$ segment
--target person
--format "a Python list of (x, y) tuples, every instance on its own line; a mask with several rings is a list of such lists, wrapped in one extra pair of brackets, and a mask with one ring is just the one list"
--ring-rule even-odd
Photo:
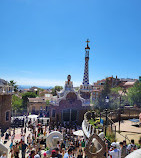
[(19, 158), (19, 147), (17, 142), (16, 145), (14, 147), (14, 154), (15, 158)]
[(10, 151), (12, 149), (13, 145), (13, 141), (11, 141), (9, 148), (10, 146)]
[(9, 141), (9, 136), (8, 132), (6, 132), (5, 137), (4, 145), (6, 142), (7, 144), (8, 139)]
[(134, 143), (134, 139), (132, 139), (131, 142), (132, 143), (127, 146), (128, 154), (132, 152), (137, 149), (136, 145)]
[(41, 155), (37, 154), (33, 157), (36, 158), (40, 158), (40, 156)]
[(24, 129), (24, 133), (26, 133), (26, 126)]
[(66, 154), (65, 152), (64, 158), (69, 158), (70, 157), (72, 153), (72, 149), (70, 148)]
[(14, 133), (11, 137), (11, 142), (13, 142), (15, 135), (14, 137)]
[(47, 153), (45, 153), (47, 152), (43, 153), (43, 158), (47, 158)]
[(127, 154), (127, 150), (125, 146), (124, 147), (123, 142), (118, 143), (120, 144), (121, 157), (121, 158), (125, 158)]
[(85, 143), (84, 138), (81, 142), (81, 146), (83, 151), (84, 151), (85, 145)]
[(78, 154), (77, 158), (83, 158), (83, 154), (82, 147), (79, 147)]
[(62, 151), (63, 148), (65, 148), (65, 145), (62, 139), (61, 141), (61, 146), (60, 146)]
[(35, 150), (31, 150), (31, 152), (29, 158), (34, 158), (35, 154)]
[(126, 140), (123, 140), (123, 147), (124, 145), (127, 149), (127, 145)]
[(110, 156), (112, 156), (112, 158), (121, 158), (121, 154), (120, 150), (116, 148), (116, 143), (114, 141), (111, 145), (111, 149), (109, 151)]
[(56, 150), (52, 150), (51, 154), (51, 158), (56, 158), (56, 153), (57, 155)]
[(141, 149), (141, 138), (138, 142), (139, 146), (138, 144), (138, 149)]
[(6, 158), (6, 152), (3, 152), (2, 156), (0, 158)]
[(21, 141), (21, 148), (22, 154), (22, 158), (25, 158), (25, 152), (27, 147), (27, 143), (26, 145), (24, 141)]
[(58, 148), (54, 149), (56, 150), (56, 157), (58, 158), (62, 158), (62, 156), (59, 152), (59, 149)]

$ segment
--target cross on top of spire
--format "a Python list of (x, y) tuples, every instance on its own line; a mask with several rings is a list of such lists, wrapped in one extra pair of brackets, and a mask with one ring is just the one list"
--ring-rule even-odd
[(90, 49), (89, 45), (88, 44), (90, 42), (88, 38), (86, 42), (87, 42), (87, 46), (85, 49)]
[(86, 42), (87, 42), (87, 44), (90, 42), (88, 38)]

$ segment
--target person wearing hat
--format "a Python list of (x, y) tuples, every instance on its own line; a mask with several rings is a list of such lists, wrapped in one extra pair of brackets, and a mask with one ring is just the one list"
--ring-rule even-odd
[(119, 149), (117, 149), (116, 144), (114, 141), (111, 145), (111, 149), (113, 150), (109, 151), (110, 156), (112, 156), (112, 158), (121, 158), (121, 153)]
[(56, 150), (52, 150), (51, 154), (51, 158), (56, 158), (57, 152), (56, 154)]

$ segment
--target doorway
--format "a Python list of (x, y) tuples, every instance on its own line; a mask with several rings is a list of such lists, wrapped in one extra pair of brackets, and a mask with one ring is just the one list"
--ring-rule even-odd
[(66, 121), (64, 122), (76, 121), (77, 120), (77, 116), (78, 114), (76, 109), (64, 109), (66, 110), (62, 110), (62, 120), (63, 122)]

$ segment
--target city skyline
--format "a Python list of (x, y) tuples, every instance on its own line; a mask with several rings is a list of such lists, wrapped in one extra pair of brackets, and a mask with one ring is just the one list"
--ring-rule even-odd
[(1, 56), (0, 69), (0, 78), (7, 80), (15, 80), (18, 85), (43, 86), (51, 86), (60, 85), (64, 86), (68, 74), (72, 75), (72, 79), (74, 86), (78, 86), (83, 83), (83, 78), (85, 59), (85, 48), (86, 44), (85, 42), (89, 37), (90, 43), (89, 42), (90, 49), (89, 72), (90, 84), (98, 80), (111, 76), (122, 78), (134, 78), (138, 79), (141, 73), (140, 65), (141, 53), (140, 39), (141, 33), (140, 26), (141, 28), (140, 15), (141, 17), (140, 8), (141, 3), (139, 0), (133, 1), (129, 0), (121, 1), (114, 1), (110, 0), (106, 1), (97, 1), (93, 0), (85, 1), (77, 1), (66, 2), (65, 0), (55, 1), (45, 1), (39, 2), (36, 0), (32, 1), (24, 0), (19, 1), (15, 0), (12, 1), (8, 0), (6, 1), (2, 0), (0, 3), (0, 8), (1, 12), (0, 16), (1, 20), (0, 31), (1, 36), (0, 39), (0, 52)]

